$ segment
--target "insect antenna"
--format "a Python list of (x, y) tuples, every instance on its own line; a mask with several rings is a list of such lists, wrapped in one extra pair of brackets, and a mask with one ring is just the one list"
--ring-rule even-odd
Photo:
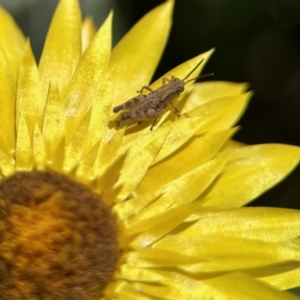
[(192, 70), (188, 73), (186, 77), (181, 80), (185, 81), (199, 66), (200, 64), (201, 66), (201, 64), (204, 60), (203, 58)]
[(198, 76), (194, 78), (190, 79), (186, 81), (185, 81), (201, 64), (204, 60), (203, 58), (187, 75), (186, 77), (182, 79), (185, 83), (185, 84), (191, 81), (197, 80), (198, 79), (207, 77), (215, 75), (213, 74), (215, 73), (210, 73)]
[(214, 76), (214, 73), (207, 73), (209, 74), (204, 74), (194, 78), (190, 79), (186, 81), (185, 80), (185, 84), (191, 81), (204, 78), (212, 76)]

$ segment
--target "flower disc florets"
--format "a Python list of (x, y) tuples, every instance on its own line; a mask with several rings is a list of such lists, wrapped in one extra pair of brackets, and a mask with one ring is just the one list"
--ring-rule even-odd
[(1, 182), (0, 189), (0, 283), (1, 299), (21, 299), (25, 300), (56, 299), (94, 299), (99, 296), (111, 278), (115, 268), (119, 253), (115, 220), (110, 209), (101, 199), (98, 195), (90, 191), (87, 187), (74, 181), (63, 175), (50, 171), (34, 171), (32, 172), (21, 172)]

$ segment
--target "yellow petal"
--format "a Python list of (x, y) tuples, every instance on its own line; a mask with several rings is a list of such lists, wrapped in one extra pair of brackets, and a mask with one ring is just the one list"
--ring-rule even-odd
[(111, 139), (102, 141), (98, 154), (91, 170), (90, 169), (90, 174), (91, 178), (100, 177), (102, 178), (101, 186), (105, 189), (100, 189), (100, 191), (109, 190), (112, 186), (110, 183), (114, 184), (119, 174), (125, 154), (118, 154), (122, 141), (124, 133), (124, 128), (117, 131)]
[(3, 51), (3, 49), (0, 44), (0, 92), (1, 96), (0, 109), (0, 116), (1, 122), (0, 131), (0, 135), (7, 146), (11, 153), (14, 153), (15, 145), (15, 107), (16, 87), (16, 83), (14, 80), (9, 64)]
[[(175, 128), (174, 124), (169, 123), (165, 125), (165, 126), (157, 128), (156, 130), (150, 131), (149, 128), (142, 134), (141, 135), (137, 134), (134, 133), (135, 137), (131, 136), (131, 128), (127, 129), (125, 133), (130, 133), (130, 134), (123, 137), (122, 146), (120, 149), (120, 153), (122, 153), (127, 152), (129, 148), (133, 145), (139, 144), (141, 148), (145, 146), (151, 142), (152, 141), (156, 139), (160, 136), (164, 136)], [(135, 127), (140, 126), (139, 124)]]
[[(125, 159), (122, 169), (121, 173), (115, 185), (117, 187), (122, 186), (115, 201), (117, 202), (125, 200), (142, 179), (161, 148), (165, 140), (165, 136), (160, 136), (154, 141), (153, 141), (140, 150), (138, 143), (136, 147), (132, 146), (129, 151)], [(139, 154), (142, 153), (142, 155)]]
[(55, 154), (59, 145), (64, 137), (65, 133), (64, 110), (59, 91), (57, 86), (54, 82), (50, 87), (45, 108), (45, 112), (44, 114), (42, 131), (47, 151), (47, 160), (48, 160), (47, 164), (52, 164), (54, 160)]
[(42, 97), (40, 80), (37, 68), (33, 54), (31, 48), (29, 41), (28, 41), (25, 47), (20, 69), (18, 81), (17, 93), (16, 104), (16, 110), (17, 124), (18, 122), (18, 117), (22, 114), (24, 118), (26, 118), (28, 126), (29, 134), (32, 135), (36, 122), (41, 129), (42, 124), (42, 120), (45, 104), (46, 99)]
[(43, 94), (47, 93), (50, 81), (51, 83), (54, 79), (56, 81), (63, 95), (69, 82), (72, 77), (81, 55), (81, 15), (78, 1), (70, 0), (61, 0), (57, 7), (50, 26), (44, 46), (43, 52), (40, 59), (39, 70), (42, 78)]
[(200, 220), (181, 233), (189, 238), (197, 235), (206, 236), (213, 236), (216, 238), (224, 236), (229, 237), (233, 237), (253, 239), (269, 242), (276, 242), (283, 241), (300, 236), (300, 211), (289, 209), (283, 209), (264, 207), (249, 207), (226, 209), (208, 208), (204, 208), (191, 216), (187, 221), (191, 222), (196, 220)]
[(136, 91), (141, 89), (142, 86), (148, 84), (156, 68), (165, 47), (171, 24), (171, 17), (174, 1), (168, 1), (154, 9), (144, 16), (125, 36), (115, 47), (112, 52), (111, 67), (116, 69), (116, 74), (117, 74), (114, 99), (114, 104), (118, 104), (127, 100), (131, 97), (135, 95)]
[(153, 282), (154, 283), (162, 281), (166, 278), (155, 271), (154, 271), (150, 269), (146, 269), (133, 266), (134, 265), (128, 264), (126, 263), (121, 266), (120, 271), (120, 277), (121, 277), (126, 280), (133, 281)]
[(188, 272), (202, 274), (206, 273), (253, 269), (254, 268), (266, 266), (286, 261), (299, 260), (299, 245), (295, 245), (291, 242), (266, 242), (255, 240), (234, 238), (230, 237), (218, 237), (218, 239), (213, 239), (211, 237), (203, 237), (199, 235), (195, 235), (192, 237), (188, 237), (179, 234), (175, 235), (169, 235), (163, 238), (151, 247), (155, 248), (178, 252), (179, 254), (183, 253), (190, 256), (199, 258), (199, 264), (190, 265), (185, 267), (181, 266), (181, 268)]
[(174, 128), (170, 133), (166, 139), (166, 140), (162, 148), (159, 153), (155, 159), (154, 163), (158, 162), (163, 159), (177, 150), (183, 145), (191, 138), (192, 138), (201, 126), (202, 125), (201, 121), (201, 117), (194, 117), (196, 118), (192, 118), (179, 120)]
[(168, 159), (156, 164), (148, 170), (143, 179), (136, 189), (137, 194), (147, 193), (147, 191), (156, 189), (161, 186), (165, 185), (169, 182), (196, 168), (202, 164), (212, 159), (226, 141), (233, 133), (234, 129), (227, 130), (210, 134), (205, 134), (202, 136), (195, 135), (185, 146), (185, 150), (177, 152)]
[(95, 144), (99, 141), (101, 141), (102, 145), (107, 143), (106, 139), (107, 137), (107, 132), (110, 131), (109, 126), (109, 118), (111, 110), (113, 94), (114, 90), (114, 81), (115, 73), (110, 74), (110, 72), (107, 76), (103, 76), (101, 82), (97, 87), (97, 89), (95, 93), (96, 97), (93, 97), (92, 110), (91, 120), (90, 122), (89, 131), (91, 135), (91, 145)]
[(234, 140), (230, 140), (222, 147), (221, 151), (225, 151), (232, 150), (238, 148), (242, 148), (246, 146), (247, 146), (247, 144)]
[(275, 269), (268, 273), (266, 272), (267, 275), (263, 275), (259, 277), (260, 280), (276, 288), (281, 290), (285, 290), (294, 288), (299, 287), (300, 269), (300, 265), (299, 261), (292, 261), (290, 262), (281, 262), (277, 265), (275, 265)]
[[(177, 273), (157, 272), (166, 278), (159, 280), (165, 284), (155, 285), (140, 283), (132, 286), (142, 295), (147, 295), (157, 298), (164, 294), (164, 299), (169, 300), (178, 300), (176, 299), (191, 300), (231, 299), (248, 300), (260, 299), (269, 300), (295, 300), (299, 299), (298, 297), (289, 293), (278, 291), (246, 274), (236, 272), (200, 281), (188, 277)], [(122, 295), (122, 291), (129, 287), (124, 285), (120, 290), (120, 295)]]
[(250, 146), (230, 151), (232, 154), (232, 158), (228, 163), (225, 171), (206, 196), (210, 198), (203, 206), (219, 206), (219, 205), (231, 207), (241, 206), (254, 199), (284, 178), (298, 163), (300, 155), (300, 150), (298, 147), (285, 145), (275, 145), (262, 145)]
[[(197, 280), (174, 272), (160, 271), (156, 271), (155, 275), (143, 270), (135, 269), (131, 267), (125, 273), (126, 276), (135, 278), (140, 274), (142, 280), (125, 281), (117, 282), (114, 289), (121, 300), (124, 292), (126, 296), (129, 291), (133, 299), (143, 299), (148, 296), (151, 299), (160, 299), (163, 294), (163, 299), (170, 300), (191, 300), (232, 299), (251, 300), (256, 299), (277, 300), (295, 300), (299, 298), (289, 293), (279, 291), (263, 283), (244, 273), (232, 273), (204, 280)], [(148, 274), (150, 278), (157, 276), (157, 283), (154, 280), (147, 283), (144, 279)]]
[(85, 17), (82, 23), (82, 53), (85, 51), (91, 42), (96, 33), (96, 29), (94, 24), (93, 21), (92, 17)]
[(243, 83), (222, 82), (220, 81), (208, 81), (206, 82), (202, 82), (195, 84), (192, 91), (192, 95), (189, 96), (181, 112), (183, 114), (206, 102), (214, 99), (226, 97), (231, 96), (238, 95), (246, 91), (248, 86), (247, 84)]
[(102, 92), (107, 84), (107, 78), (102, 82), (103, 75), (107, 70), (110, 56), (111, 40), (111, 32), (112, 14), (110, 14), (95, 36), (92, 42), (83, 55), (81, 59), (64, 98), (66, 108), (65, 110), (67, 134), (67, 141), (69, 140), (82, 119), (87, 112), (91, 107), (92, 103), (96, 101), (101, 101), (101, 97), (109, 95), (107, 94), (96, 94), (102, 90), (98, 88), (98, 85), (103, 85)]
[(16, 169), (20, 171), (27, 170), (32, 170), (34, 162), (33, 159), (32, 147), (31, 142), (31, 137), (30, 137), (27, 123), (24, 117), (21, 115), (19, 119), (18, 130), (17, 129), (16, 151)]
[(118, 216), (119, 221), (120, 220), (124, 220), (135, 214), (138, 214), (141, 209), (145, 207), (150, 203), (156, 200), (163, 193), (159, 190), (155, 190), (152, 192), (150, 192), (144, 195), (133, 198), (127, 201), (123, 201), (115, 204), (113, 208), (113, 209)]
[(136, 266), (140, 268), (166, 267), (168, 266), (172, 267), (178, 265), (186, 265), (193, 264), (199, 262), (199, 257), (194, 257), (173, 251), (158, 249), (148, 248), (146, 247), (137, 251), (132, 251), (126, 254), (126, 261), (128, 264)]
[(63, 168), (66, 145), (66, 144), (64, 136), (61, 140), (56, 141), (58, 144), (56, 149), (54, 149), (53, 156), (53, 160), (47, 161), (47, 167), (49, 167), (54, 170), (60, 173)]
[[(241, 94), (213, 99), (202, 104), (198, 106), (185, 114), (190, 117), (202, 116), (203, 120), (202, 125), (200, 129), (202, 133), (207, 131), (212, 132), (219, 130), (224, 130), (234, 125), (240, 117), (245, 109), (252, 94), (251, 92)], [(194, 94), (192, 93), (189, 97), (193, 98)]]
[(108, 294), (109, 295), (105, 295), (105, 299), (115, 299), (130, 300), (134, 299), (145, 300), (153, 300), (153, 297), (142, 294), (138, 287), (138, 286), (134, 281), (133, 283), (121, 281), (120, 280), (114, 283), (110, 289), (112, 291), (113, 291), (112, 295)]
[(292, 294), (285, 292), (280, 292), (265, 284), (264, 284), (257, 280), (254, 280), (252, 277), (242, 273), (232, 273), (223, 276), (215, 277), (211, 279), (206, 280), (203, 282), (210, 290), (210, 294), (207, 294), (208, 297), (201, 297), (201, 299), (228, 299), (251, 300), (257, 299), (272, 300), (296, 300), (300, 298)]
[(64, 159), (63, 170), (67, 173), (68, 173), (76, 167), (77, 167), (80, 160), (84, 152), (83, 151), (85, 150), (83, 146), (89, 138), (89, 134), (88, 131), (91, 114), (90, 110), (85, 116), (79, 125), (75, 132), (70, 141), (65, 148), (65, 155)]
[[(191, 212), (199, 208), (200, 203), (193, 203), (191, 204), (183, 205), (179, 207), (172, 208), (162, 213), (149, 217), (145, 219), (138, 217), (140, 216), (135, 216), (125, 221), (124, 223), (126, 227), (126, 235), (130, 235), (138, 233), (142, 233), (149, 229), (151, 229), (156, 226), (160, 226), (163, 230), (163, 225), (171, 224), (169, 225), (172, 227), (178, 226), (178, 221), (180, 224), (182, 220), (186, 219)], [(133, 242), (134, 247), (143, 248), (143, 246), (148, 246), (146, 239), (142, 239), (143, 244), (140, 244)], [(167, 232), (170, 230), (168, 227)]]
[[(19, 66), (25, 44), (25, 39), (22, 33), (13, 19), (10, 14), (5, 11), (1, 6), (0, 9), (0, 43), (4, 51), (12, 73), (15, 80), (17, 79), (18, 75)], [(4, 77), (1, 77), (2, 81)]]
[(195, 117), (193, 118), (188, 118), (186, 119), (182, 118), (175, 124), (171, 124), (169, 123), (165, 125), (165, 131), (157, 129), (153, 132), (149, 132), (149, 128), (146, 128), (147, 132), (146, 134), (140, 135), (133, 138), (133, 136), (129, 139), (125, 137), (124, 139), (125, 147), (132, 144), (136, 145), (136, 142), (146, 138), (153, 139), (153, 136), (159, 134), (163, 135), (166, 130), (170, 132), (162, 148), (156, 158), (154, 163), (158, 162), (173, 152), (174, 152), (180, 147), (195, 134), (202, 124), (201, 117)]
[(163, 213), (158, 213), (154, 216), (145, 219), (139, 218), (132, 218), (125, 222), (126, 226), (126, 234), (130, 234), (134, 233), (141, 232), (130, 244), (130, 247), (137, 249), (141, 249), (149, 247), (158, 240), (164, 236), (168, 234), (182, 223), (184, 219), (194, 211), (197, 211), (202, 204), (198, 202), (194, 202), (188, 205), (183, 205), (177, 208), (169, 209)]
[(1, 175), (1, 179), (12, 175), (15, 171), (15, 160), (6, 153), (1, 149), (0, 152), (0, 165)]
[[(190, 203), (200, 197), (202, 192), (203, 192), (212, 184), (222, 171), (229, 157), (225, 155), (224, 157), (210, 161), (205, 164), (203, 164), (187, 173), (175, 179), (160, 189), (161, 196), (157, 200), (150, 204), (141, 211), (139, 211), (137, 218), (144, 219), (154, 216), (167, 210), (174, 207)], [(133, 201), (135, 204), (135, 199), (126, 201), (128, 202)]]
[(84, 183), (84, 184), (88, 184), (90, 182), (95, 178), (93, 177), (92, 176), (92, 172), (99, 150), (99, 143), (95, 144), (86, 155), (79, 163), (79, 165), (77, 169), (76, 170), (75, 176), (78, 181)]
[(36, 125), (34, 128), (32, 144), (34, 161), (35, 163), (35, 167), (39, 170), (44, 170), (46, 166), (47, 157), (46, 153), (46, 149), (44, 139), (41, 131), (39, 127), (39, 126)]

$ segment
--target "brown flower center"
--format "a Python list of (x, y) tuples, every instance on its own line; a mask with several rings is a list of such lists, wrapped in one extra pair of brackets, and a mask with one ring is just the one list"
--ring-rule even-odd
[(85, 186), (74, 181), (63, 175), (50, 171), (34, 171), (30, 172), (20, 172), (0, 183), (0, 298), (4, 300), (18, 299), (27, 300), (47, 300), (54, 299), (58, 300), (71, 299), (89, 300), (99, 297), (112, 276), (115, 269), (119, 253), (116, 224), (110, 208), (101, 200), (100, 196), (94, 193)]

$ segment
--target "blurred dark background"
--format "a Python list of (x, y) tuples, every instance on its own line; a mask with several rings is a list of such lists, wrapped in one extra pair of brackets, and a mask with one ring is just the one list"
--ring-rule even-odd
[[(284, 143), (300, 145), (300, 22), (300, 0), (176, 0), (173, 25), (168, 45), (155, 75), (156, 78), (172, 68), (190, 58), (216, 46), (217, 50), (208, 63), (204, 72), (215, 72), (214, 80), (220, 80), (242, 82), (250, 82), (255, 94), (250, 103), (248, 110), (240, 121), (241, 129), (235, 138), (247, 144), (268, 143)], [(0, 4), (11, 12), (26, 36), (30, 36), (37, 60), (40, 55), (45, 35), (58, 0), (0, 0)], [(152, 0), (143, 1), (137, 0), (81, 0), (83, 15), (92, 15), (97, 26), (101, 24), (111, 8), (115, 10), (114, 27), (114, 44), (119, 40), (134, 23), (150, 10), (164, 1)], [(251, 205), (285, 207), (290, 208), (300, 208), (300, 168), (298, 167), (286, 180), (251, 203)]]

